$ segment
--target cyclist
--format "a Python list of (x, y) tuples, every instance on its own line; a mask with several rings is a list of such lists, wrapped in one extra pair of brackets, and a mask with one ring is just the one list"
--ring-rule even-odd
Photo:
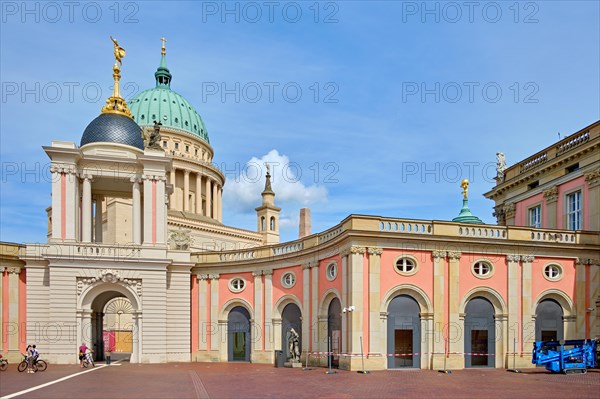
[(35, 346), (29, 345), (28, 345), (26, 349), (26, 353), (27, 371), (29, 373), (34, 373), (33, 369), (34, 359), (33, 360)]
[(85, 343), (82, 343), (80, 347), (79, 348), (79, 353), (80, 367), (84, 368), (83, 367), (83, 364), (84, 358), (86, 355), (86, 353), (88, 350), (92, 352), (94, 351), (87, 347)]
[(32, 354), (32, 358), (31, 363), (34, 364), (36, 363), (39, 357), (39, 353), (38, 349), (37, 349), (35, 344), (33, 345), (32, 346), (32, 351), (31, 349)]

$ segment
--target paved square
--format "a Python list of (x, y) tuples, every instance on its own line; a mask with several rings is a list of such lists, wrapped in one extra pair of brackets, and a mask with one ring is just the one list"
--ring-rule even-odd
[(325, 369), (318, 368), (308, 371), (244, 363), (200, 363), (136, 364), (124, 363), (120, 365), (98, 366), (90, 371), (69, 365), (50, 365), (47, 371), (34, 374), (18, 373), (14, 364), (0, 374), (0, 396), (10, 398), (12, 394), (66, 377), (68, 379), (13, 397), (24, 398), (154, 398), (280, 398), (284, 397), (309, 398), (511, 398), (600, 398), (600, 370), (590, 370), (585, 375), (553, 375), (543, 369), (527, 369), (518, 375), (502, 369), (470, 369), (455, 371), (450, 375), (428, 370), (403, 370), (377, 371), (366, 375), (340, 370), (334, 375), (325, 375)]

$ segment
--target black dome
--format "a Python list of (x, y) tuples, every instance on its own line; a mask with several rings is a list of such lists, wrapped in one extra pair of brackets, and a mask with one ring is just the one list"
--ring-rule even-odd
[(142, 136), (142, 129), (130, 118), (126, 116), (117, 114), (106, 113), (100, 115), (91, 122), (86, 128), (81, 139), (80, 147), (90, 143), (103, 142), (124, 144), (135, 147), (142, 150), (144, 149), (144, 144)]

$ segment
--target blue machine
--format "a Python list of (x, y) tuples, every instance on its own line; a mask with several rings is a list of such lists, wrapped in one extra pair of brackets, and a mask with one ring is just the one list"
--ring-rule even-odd
[(583, 373), (587, 372), (587, 368), (593, 368), (596, 364), (596, 358), (597, 340), (570, 340), (564, 341), (539, 341), (534, 343), (532, 363), (538, 365), (545, 365), (546, 369), (554, 373)]

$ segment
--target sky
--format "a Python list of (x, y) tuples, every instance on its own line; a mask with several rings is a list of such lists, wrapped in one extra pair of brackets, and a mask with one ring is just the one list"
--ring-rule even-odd
[(598, 1), (417, 2), (407, 1), (206, 1), (40, 2), (2, 1), (1, 6), (0, 57), (1, 105), (0, 114), (0, 242), (40, 243), (47, 241), (47, 207), (51, 204), (48, 159), (42, 148), (57, 139), (78, 143), (87, 124), (96, 117), (111, 91), (113, 55), (112, 35), (126, 51), (121, 72), (122, 92), (126, 100), (155, 85), (154, 73), (160, 62), (161, 36), (167, 38), (167, 64), (173, 76), (171, 88), (185, 97), (203, 117), (215, 154), (213, 162), (225, 173), (223, 223), (248, 230), (256, 230), (256, 206), (260, 205), (266, 161), (271, 162), (276, 204), (281, 207), (281, 241), (297, 239), (300, 207), (311, 208), (313, 234), (331, 228), (351, 213), (425, 220), (452, 220), (462, 207), (460, 180), (469, 178), (469, 208), (486, 223), (494, 224), (493, 202), (482, 195), (494, 187), (496, 152), (503, 152), (509, 166), (600, 119), (600, 6)]

